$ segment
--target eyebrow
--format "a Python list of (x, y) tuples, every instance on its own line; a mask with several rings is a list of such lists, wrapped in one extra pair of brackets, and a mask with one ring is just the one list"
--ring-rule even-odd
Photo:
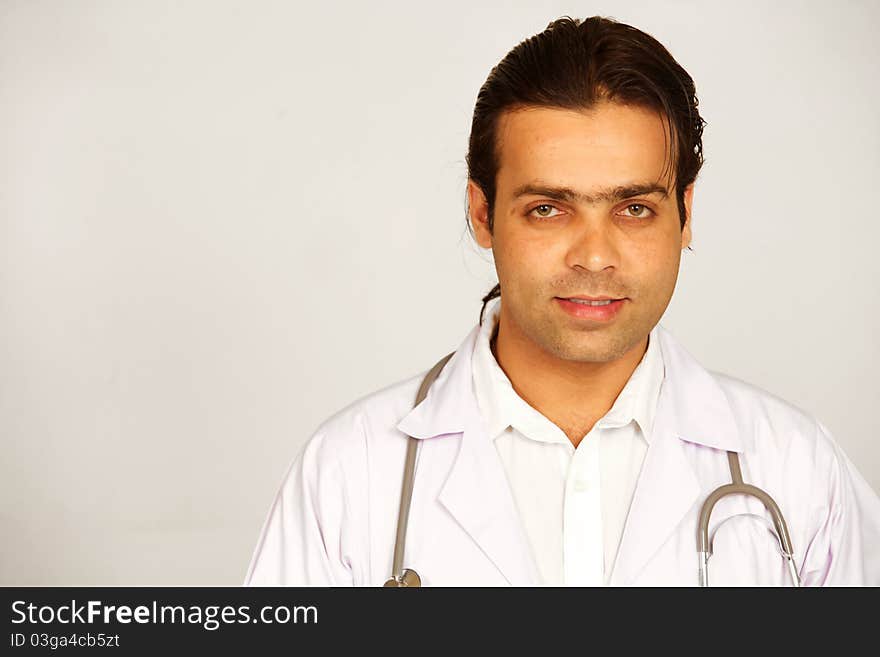
[(668, 189), (656, 183), (635, 183), (608, 188), (600, 189), (591, 194), (583, 193), (568, 187), (551, 186), (537, 181), (522, 185), (514, 190), (513, 199), (528, 195), (538, 195), (565, 202), (593, 205), (603, 202), (616, 202), (640, 195), (660, 194), (665, 199), (668, 195)]

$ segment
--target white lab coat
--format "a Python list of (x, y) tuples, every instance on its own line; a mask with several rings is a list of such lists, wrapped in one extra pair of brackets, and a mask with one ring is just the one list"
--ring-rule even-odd
[[(420, 440), (404, 565), (419, 572), (423, 586), (525, 586), (539, 583), (538, 574), (499, 456), (486, 431), (473, 393), (471, 357), (478, 327), (473, 328), (418, 407), (411, 408), (424, 373), (360, 399), (322, 423), (291, 464), (265, 522), (245, 579), (245, 585), (382, 585), (391, 571), (407, 434)], [(665, 370), (654, 427), (610, 581), (612, 585), (697, 585), (696, 529), (700, 505), (712, 490), (731, 481), (726, 450), (739, 452), (744, 481), (762, 488), (776, 500), (786, 519), (803, 585), (880, 585), (880, 500), (820, 422), (783, 400), (742, 381), (704, 369), (662, 326), (658, 328)], [(770, 518), (758, 500), (738, 496), (721, 499), (711, 517), (710, 532), (719, 527), (710, 564), (710, 585), (787, 585), (789, 574), (773, 538), (760, 518)]]

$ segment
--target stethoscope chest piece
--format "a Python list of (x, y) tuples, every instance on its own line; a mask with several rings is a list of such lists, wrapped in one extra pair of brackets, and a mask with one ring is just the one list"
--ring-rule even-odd
[(404, 569), (402, 575), (398, 577), (393, 576), (386, 581), (383, 586), (386, 587), (421, 587), (421, 581), (417, 572), (411, 569)]

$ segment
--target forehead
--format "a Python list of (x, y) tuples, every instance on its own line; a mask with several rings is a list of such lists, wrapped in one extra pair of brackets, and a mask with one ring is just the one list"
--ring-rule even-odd
[(660, 180), (668, 155), (668, 136), (664, 121), (658, 113), (639, 107), (604, 102), (587, 111), (534, 107), (506, 111), (500, 116), (496, 135), (499, 160), (497, 183), (499, 193), (508, 192), (523, 182), (539, 179), (584, 190), (628, 184), (633, 181)]

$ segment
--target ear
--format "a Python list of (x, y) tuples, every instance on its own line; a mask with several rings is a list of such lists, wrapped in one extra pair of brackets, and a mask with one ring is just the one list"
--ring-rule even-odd
[(681, 249), (684, 250), (690, 245), (692, 238), (692, 229), (691, 231), (692, 215), (692, 204), (694, 187), (694, 183), (692, 183), (685, 188), (683, 198), (686, 213), (686, 217), (682, 232)]
[(467, 187), (468, 207), (469, 217), (477, 243), (482, 247), (488, 249), (492, 249), (492, 235), (489, 229), (488, 218), (488, 203), (482, 190), (476, 182), (469, 178)]

